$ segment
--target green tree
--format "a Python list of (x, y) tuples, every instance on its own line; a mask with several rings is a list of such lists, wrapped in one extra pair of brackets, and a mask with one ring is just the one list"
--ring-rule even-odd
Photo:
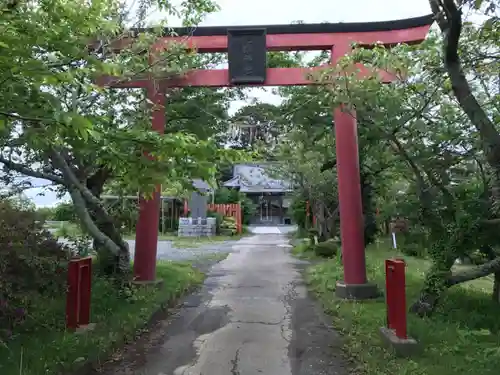
[[(95, 87), (94, 77), (109, 74), (126, 78), (147, 72), (160, 75), (175, 75), (197, 66), (200, 60), (185, 51), (182, 45), (174, 45), (157, 55), (157, 64), (149, 64), (146, 52), (161, 30), (142, 33), (118, 53), (112, 43), (122, 38), (127, 27), (124, 20), (133, 16), (136, 23), (144, 22), (143, 17), (124, 13), (122, 3), (116, 0), (104, 0), (89, 2), (69, 2), (61, 0), (41, 0), (36, 2), (18, 2), (14, 7), (2, 10), (0, 29), (2, 33), (0, 64), (2, 87), (0, 91), (0, 142), (3, 150), (0, 160), (8, 174), (18, 173), (51, 181), (70, 195), (82, 227), (94, 238), (105, 259), (110, 259), (110, 271), (126, 273), (129, 268), (129, 249), (99, 198), (105, 182), (112, 177), (117, 183), (134, 191), (152, 192), (155, 185), (178, 182), (188, 187), (192, 177), (211, 179), (215, 171), (214, 164), (235, 154), (219, 148), (213, 138), (200, 139), (192, 133), (172, 132), (165, 138), (150, 130), (150, 117), (151, 107), (141, 90), (111, 90)], [(154, 5), (160, 10), (182, 14), (187, 22), (193, 22), (206, 12), (215, 9), (213, 2), (208, 1), (186, 1), (176, 9), (167, 1), (141, 2), (141, 11)], [(145, 156), (143, 151), (151, 151), (154, 160)]]
[[(420, 297), (411, 309), (422, 316), (433, 311), (443, 291), (449, 286), (497, 272), (500, 260), (494, 251), (499, 240), (492, 231), (491, 225), (496, 222), (494, 198), (495, 188), (495, 170), (491, 163), (495, 133), (486, 130), (498, 116), (498, 74), (498, 62), (488, 57), (487, 51), (498, 50), (497, 41), (491, 32), (499, 23), (489, 22), (485, 33), (485, 26), (464, 25), (460, 52), (463, 56), (462, 75), (476, 78), (474, 85), (467, 83), (471, 92), (466, 102), (470, 102), (472, 96), (478, 105), (474, 116), (464, 108), (464, 103), (454, 100), (457, 96), (453, 73), (443, 69), (442, 59), (447, 59), (448, 50), (441, 51), (439, 36), (432, 33), (422, 45), (415, 47), (399, 46), (389, 50), (379, 46), (369, 50), (356, 48), (352, 56), (344, 58), (340, 65), (328, 77), (329, 91), (324, 98), (334, 105), (346, 104), (356, 108), (360, 127), (360, 137), (369, 140), (371, 153), (388, 161), (390, 166), (388, 170), (404, 188), (399, 192), (407, 197), (413, 195), (418, 200), (408, 200), (405, 211), (417, 226), (426, 228), (429, 255), (434, 263), (428, 272)], [(395, 76), (395, 82), (389, 85), (383, 84), (377, 78), (359, 80), (349, 67), (356, 61), (376, 69), (389, 69)], [(485, 251), (492, 260), (478, 267), (465, 271), (453, 273), (451, 269), (456, 259), (478, 250)], [(391, 151), (392, 155), (381, 149), (380, 145)], [(411, 173), (403, 177), (403, 170)]]
[(252, 201), (244, 194), (234, 189), (230, 189), (223, 187), (215, 191), (214, 203), (219, 204), (230, 204), (237, 203), (241, 204), (242, 218), (242, 224), (247, 225), (250, 223), (250, 219), (255, 213), (256, 208)]
[[(499, 108), (498, 82), (499, 60), (498, 18), (492, 15), (482, 24), (474, 24), (463, 21), (461, 12), (451, 6), (452, 1), (430, 1), (439, 5), (439, 10), (434, 9), (445, 38), (434, 32), (419, 46), (395, 46), (391, 50), (378, 45), (368, 50), (357, 47), (335, 67), (313, 77), (322, 87), (287, 88), (282, 91), (286, 98), (283, 109), (292, 104), (285, 113), (293, 109), (279, 147), (278, 158), (287, 165), (285, 173), (295, 178), (299, 198), (327, 202), (334, 208), (336, 193), (329, 195), (336, 187), (334, 144), (331, 128), (331, 109), (340, 105), (355, 107), (358, 119), (359, 149), (365, 223), (371, 223), (372, 231), (366, 228), (365, 237), (373, 239), (375, 208), (381, 208), (381, 219), (386, 222), (398, 215), (410, 222), (410, 241), (418, 241), (432, 261), (419, 297), (412, 306), (412, 311), (421, 315), (432, 313), (446, 287), (495, 273), (494, 299), (499, 300), (500, 260), (497, 251), (500, 239), (495, 232), (498, 221), (496, 198), (499, 155), (497, 151)], [(358, 79), (353, 63), (362, 63), (369, 68), (387, 70), (394, 74), (394, 82), (388, 85), (379, 81), (376, 74), (370, 78)], [(473, 256), (479, 252), (486, 261), (478, 266), (452, 272), (452, 267), (457, 258)], [(313, 202), (312, 207), (319, 219), (321, 227), (322, 214)], [(494, 2), (487, 2), (488, 13), (495, 9)], [(330, 184), (323, 183), (327, 170), (330, 175)], [(486, 2), (475, 2), (475, 6), (485, 6)], [(460, 27), (456, 35), (457, 20)]]
[(72, 202), (65, 202), (58, 204), (53, 210), (52, 220), (57, 221), (69, 221), (73, 222), (78, 219), (77, 218), (77, 217), (74, 206)]

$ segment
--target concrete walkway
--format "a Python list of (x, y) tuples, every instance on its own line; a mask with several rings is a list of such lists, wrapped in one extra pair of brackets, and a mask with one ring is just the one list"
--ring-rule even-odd
[(188, 298), (174, 316), (162, 322), (150, 334), (125, 350), (121, 360), (103, 368), (105, 374), (113, 375), (296, 375), (348, 374), (347, 366), (341, 355), (340, 340), (337, 334), (327, 326), (326, 320), (315, 305), (307, 296), (300, 274), (303, 263), (290, 257), (288, 241), (283, 234), (266, 234), (243, 238), (233, 247), (233, 251), (226, 260), (213, 267), (201, 292)]

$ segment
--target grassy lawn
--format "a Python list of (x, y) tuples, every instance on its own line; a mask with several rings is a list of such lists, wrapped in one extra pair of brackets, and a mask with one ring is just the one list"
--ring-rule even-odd
[[(500, 363), (500, 306), (492, 301), (490, 296), (492, 285), (491, 278), (479, 279), (451, 289), (447, 292), (437, 312), (431, 318), (425, 319), (409, 316), (409, 334), (420, 342), (424, 349), (422, 355), (409, 359), (395, 358), (390, 352), (382, 347), (378, 332), (379, 327), (384, 325), (386, 317), (386, 308), (383, 300), (364, 302), (347, 302), (336, 299), (334, 293), (335, 281), (342, 278), (342, 268), (337, 258), (312, 265), (306, 272), (306, 279), (311, 289), (323, 304), (325, 311), (331, 315), (337, 329), (345, 335), (346, 352), (358, 363), (358, 373), (372, 375), (392, 374), (403, 375), (458, 375), (472, 374), (491, 375), (499, 373)], [(367, 267), (369, 280), (375, 282), (381, 287), (385, 286), (384, 260), (396, 254), (389, 243), (371, 246), (367, 249)], [(408, 306), (418, 295), (425, 271), (429, 265), (428, 261), (407, 256), (403, 256), (407, 262), (407, 302)], [(308, 253), (304, 254), (299, 248), (293, 250), (300, 255), (312, 257)]]
[(165, 281), (161, 289), (139, 288), (128, 296), (118, 293), (107, 279), (93, 278), (91, 322), (98, 323), (94, 331), (77, 335), (65, 331), (65, 296), (52, 300), (42, 300), (28, 312), (28, 319), (22, 326), (24, 331), (13, 338), (4, 346), (0, 340), (0, 374), (11, 375), (30, 375), (55, 374), (62, 372), (70, 372), (88, 360), (99, 361), (106, 359), (111, 352), (125, 341), (131, 339), (146, 323), (158, 308), (164, 308), (194, 286), (202, 282), (204, 275), (195, 269), (189, 263), (159, 262), (157, 269), (157, 276)]

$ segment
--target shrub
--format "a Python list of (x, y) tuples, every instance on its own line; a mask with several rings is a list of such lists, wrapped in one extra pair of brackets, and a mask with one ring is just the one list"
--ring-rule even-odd
[(54, 236), (64, 238), (73, 238), (82, 235), (82, 231), (78, 225), (70, 222), (61, 222), (61, 225), (54, 232)]
[(307, 207), (306, 199), (300, 195), (293, 198), (290, 208), (290, 211), (293, 219), (300, 229), (305, 229), (311, 224), (310, 215), (309, 217), (306, 215)]
[(312, 255), (313, 255), (314, 246), (310, 244), (308, 240), (303, 240), (305, 241), (300, 242), (294, 246), (292, 250), (292, 254), (300, 258), (308, 258)]
[(403, 254), (411, 256), (423, 258), (426, 254), (425, 248), (424, 248), (420, 245), (416, 243), (405, 243), (399, 246), (398, 246)]
[(214, 203), (219, 204), (232, 204), (239, 203), (241, 206), (242, 224), (249, 225), (252, 218), (256, 211), (257, 205), (254, 204), (251, 199), (244, 194), (235, 189), (231, 189), (224, 187), (215, 191)]
[(488, 262), (489, 258), (488, 257), (485, 253), (480, 250), (475, 250), (468, 255), (468, 257), (471, 263), (475, 265), (480, 265), (485, 263)]
[(221, 230), (221, 227), (224, 217), (223, 215), (217, 212), (208, 211), (207, 213), (207, 217), (211, 217), (216, 219), (216, 234), (220, 234)]
[(314, 246), (314, 251), (317, 256), (328, 258), (334, 257), (337, 253), (339, 249), (339, 245), (338, 241), (333, 239), (330, 239), (312, 246)]
[(315, 228), (310, 228), (308, 231), (308, 237), (310, 241), (311, 244), (315, 244), (315, 237), (319, 237), (319, 231)]
[(403, 254), (411, 256), (423, 258), (427, 256), (426, 245), (426, 237), (424, 233), (416, 229), (411, 231), (396, 234), (397, 247)]
[(28, 311), (37, 304), (37, 300), (42, 296), (50, 297), (64, 294), (65, 286), (67, 261), (69, 257), (69, 250), (56, 241), (48, 231), (43, 229), (43, 222), (38, 221), (39, 217), (35, 212), (18, 210), (6, 201), (0, 201), (0, 329), (4, 332), (10, 332), (20, 325), (24, 320)]
[(232, 235), (230, 236), (237, 234), (237, 226), (236, 221), (234, 217), (224, 217), (221, 223), (220, 228), (220, 234), (225, 235)]
[(74, 222), (77, 221), (76, 217), (77, 219), (76, 213), (74, 207), (72, 203), (61, 203), (54, 208), (53, 216), (53, 220), (58, 221), (70, 221)]

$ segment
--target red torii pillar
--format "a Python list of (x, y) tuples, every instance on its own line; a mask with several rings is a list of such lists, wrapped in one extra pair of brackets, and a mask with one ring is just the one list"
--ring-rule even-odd
[[(336, 295), (341, 298), (354, 299), (362, 299), (378, 297), (377, 285), (367, 282), (364, 237), (364, 218), (362, 205), (357, 128), (356, 114), (354, 109), (345, 106), (334, 109), (334, 121), (337, 167), (337, 175), (339, 202), (342, 259), (344, 271), (344, 279), (336, 283)], [(331, 61), (333, 66), (344, 56), (349, 54), (351, 49), (347, 43), (333, 46), (331, 54)]]
[[(375, 285), (367, 282), (365, 262), (363, 214), (362, 210), (356, 120), (354, 109), (345, 107), (335, 109), (334, 114), (341, 227), (342, 248), (344, 268), (344, 279), (337, 283), (336, 293), (339, 297), (351, 299), (362, 299), (376, 297), (378, 293)], [(332, 63), (335, 64), (339, 58), (348, 53), (352, 42), (367, 46), (378, 43), (390, 46), (399, 43), (420, 43), (425, 37), (433, 21), (433, 15), (411, 19), (383, 22), (347, 24), (284, 25), (266, 26), (265, 47), (267, 51), (287, 51), (332, 50)], [(157, 79), (154, 83), (160, 83), (160, 87), (154, 88), (149, 84), (151, 77), (147, 76), (134, 81), (122, 82), (117, 77), (102, 77), (100, 84), (115, 87), (139, 87), (148, 88), (149, 98), (155, 103), (164, 105), (164, 93), (161, 88), (172, 87), (233, 87), (228, 69), (218, 69), (206, 70), (192, 70), (183, 76), (175, 79)], [(135, 269), (136, 279), (143, 281), (154, 281), (160, 202), (159, 193), (151, 200), (141, 200), (141, 209), (137, 226), (137, 237), (135, 259), (136, 265)], [(196, 49), (198, 53), (228, 52), (228, 27), (199, 27), (195, 29), (182, 29), (174, 30), (179, 37), (163, 37), (156, 43), (154, 48), (168, 48), (168, 43), (177, 42), (185, 43), (187, 47)], [(324, 66), (316, 68), (267, 68), (265, 82), (256, 84), (262, 86), (310, 85), (315, 83), (307, 77)], [(163, 133), (165, 118), (163, 109), (155, 108), (153, 115), (153, 129)], [(383, 81), (389, 83), (395, 77), (387, 72), (377, 72)], [(358, 64), (360, 76), (364, 76), (374, 74)], [(117, 50), (131, 41), (125, 38), (116, 45)]]
[[(148, 199), (141, 195), (139, 199), (139, 211), (138, 220), (136, 226), (136, 234), (134, 256), (134, 280), (141, 283), (156, 282), (156, 263), (158, 240), (159, 224), (159, 220), (161, 205), (161, 186), (156, 186), (152, 198)], [(165, 113), (165, 91), (163, 86), (158, 81), (150, 79), (147, 83), (147, 97), (151, 101), (153, 106), (152, 113), (152, 129), (160, 134), (164, 133), (166, 120)]]

